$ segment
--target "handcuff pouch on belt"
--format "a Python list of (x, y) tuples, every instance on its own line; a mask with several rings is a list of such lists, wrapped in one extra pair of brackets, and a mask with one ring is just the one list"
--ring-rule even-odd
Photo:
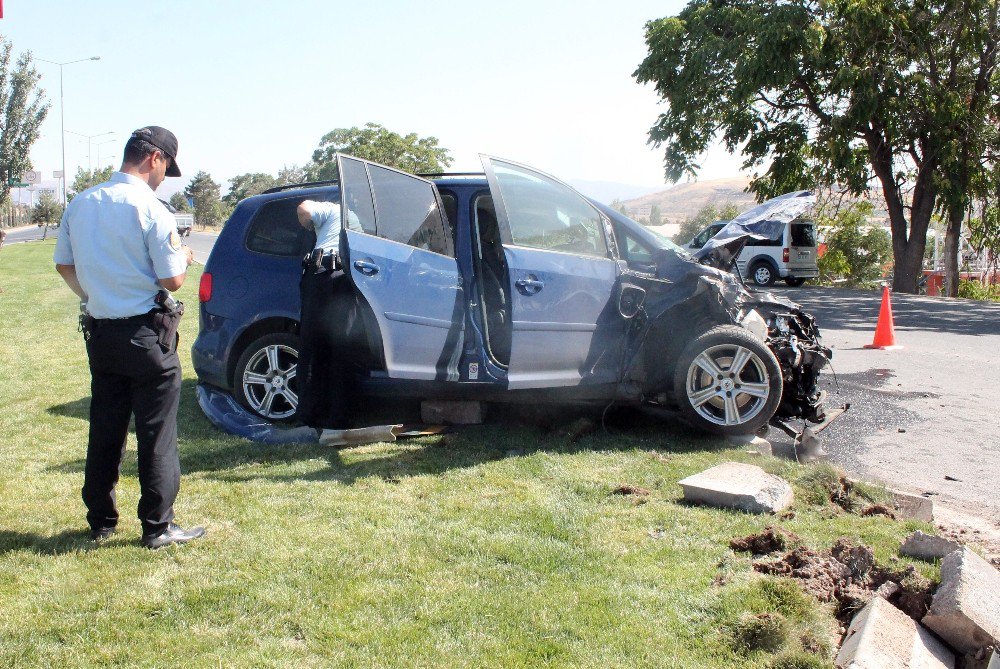
[(341, 265), (339, 257), (336, 251), (321, 248), (317, 248), (310, 253), (304, 256), (302, 263), (303, 270), (307, 271), (311, 269), (313, 273), (320, 273), (324, 271), (332, 271), (341, 269)]
[(167, 350), (173, 349), (177, 341), (177, 336), (180, 320), (184, 312), (184, 302), (174, 300), (167, 291), (161, 290), (157, 295), (155, 300), (160, 309), (152, 312), (153, 329), (157, 332), (159, 344)]
[(82, 333), (85, 341), (89, 341), (95, 329), (95, 319), (86, 312), (86, 303), (80, 302), (80, 309), (78, 331)]

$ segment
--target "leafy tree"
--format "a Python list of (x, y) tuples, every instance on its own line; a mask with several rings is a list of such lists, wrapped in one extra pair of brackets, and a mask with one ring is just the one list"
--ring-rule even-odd
[(169, 202), (178, 212), (183, 212), (185, 213), (194, 211), (189, 203), (187, 198), (183, 192), (176, 192), (170, 197)]
[(674, 235), (673, 241), (678, 244), (686, 244), (700, 231), (715, 221), (732, 219), (739, 215), (739, 209), (735, 204), (727, 203), (719, 207), (709, 203), (703, 207), (692, 217), (686, 219), (682, 222), (678, 233)]
[(370, 160), (411, 173), (428, 172), (439, 172), (452, 163), (448, 150), (438, 147), (438, 140), (434, 137), (419, 138), (414, 132), (403, 136), (374, 123), (368, 123), (362, 128), (355, 127), (336, 129), (324, 135), (306, 168), (306, 177), (311, 181), (337, 179), (335, 153), (346, 153), (359, 158)]
[(92, 170), (84, 170), (82, 167), (78, 169), (74, 181), (71, 186), (72, 194), (69, 199), (74, 195), (92, 187), (108, 181), (115, 170), (113, 167), (109, 166), (104, 168), (96, 168)]
[(821, 273), (825, 278), (844, 278), (849, 285), (862, 285), (881, 279), (885, 265), (890, 261), (892, 248), (889, 236), (883, 229), (868, 225), (867, 220), (873, 208), (869, 202), (859, 202), (840, 211), (832, 218), (818, 218), (817, 223), (828, 230), (826, 237), (827, 251), (819, 261)]
[(273, 177), (267, 174), (261, 173), (248, 173), (235, 176), (231, 180), (230, 191), (222, 200), (229, 205), (234, 206), (241, 200), (251, 196), (259, 194), (277, 185), (277, 180)]
[(622, 200), (618, 198), (614, 198), (610, 204), (610, 207), (626, 216), (630, 216), (627, 208)]
[(10, 189), (8, 179), (18, 179), (31, 168), (29, 153), (31, 145), (38, 139), (40, 125), (48, 113), (49, 103), (42, 100), (44, 91), (35, 87), (41, 77), (34, 68), (29, 52), (19, 56), (15, 64), (11, 64), (13, 45), (0, 34), (0, 204), (8, 200)]
[(649, 220), (649, 226), (658, 226), (662, 224), (662, 215), (661, 210), (659, 206), (654, 204), (651, 208)]
[(229, 210), (220, 198), (220, 185), (212, 179), (207, 172), (199, 171), (184, 190), (184, 194), (194, 202), (194, 216), (195, 222), (203, 227), (214, 227), (220, 225), (226, 218)]
[(804, 187), (836, 184), (858, 195), (875, 179), (880, 184), (891, 222), (895, 290), (915, 292), (930, 220), (935, 208), (963, 202), (963, 189), (983, 159), (985, 121), (997, 118), (997, 0), (781, 0), (692, 0), (679, 16), (651, 21), (646, 27), (647, 56), (634, 74), (639, 82), (652, 82), (669, 106), (650, 131), (651, 143), (666, 143), (665, 172), (669, 181), (698, 171), (697, 159), (719, 135), (730, 153), (741, 147), (747, 170), (771, 161), (768, 171), (750, 184), (759, 199)]
[(284, 165), (277, 175), (275, 186), (301, 183), (306, 181), (306, 173), (305, 168), (294, 165)]
[(62, 217), (63, 209), (61, 202), (50, 193), (44, 190), (40, 195), (39, 202), (32, 208), (31, 222), (41, 224), (58, 225)]

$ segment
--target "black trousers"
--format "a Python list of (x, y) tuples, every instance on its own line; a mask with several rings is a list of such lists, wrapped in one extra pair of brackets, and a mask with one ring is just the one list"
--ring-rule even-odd
[(173, 505), (179, 489), (180, 469), (177, 445), (177, 413), (180, 395), (181, 371), (175, 343), (168, 351), (161, 346), (152, 324), (98, 321), (87, 343), (87, 349), (92, 379), (89, 440), (82, 497), (87, 508), (87, 520), (93, 530), (116, 527), (119, 517), (115, 492), (124, 453), (130, 417), (134, 414), (138, 453), (138, 472), (141, 494), (138, 504), (138, 516), (145, 535), (163, 531), (174, 518)]
[(311, 427), (335, 429), (348, 429), (354, 391), (352, 360), (354, 353), (353, 339), (357, 331), (357, 313), (353, 291), (348, 279), (341, 270), (316, 273), (311, 267), (305, 269), (300, 282), (301, 310), (299, 333), (300, 347), (296, 376), (298, 382), (299, 402), (296, 417)]

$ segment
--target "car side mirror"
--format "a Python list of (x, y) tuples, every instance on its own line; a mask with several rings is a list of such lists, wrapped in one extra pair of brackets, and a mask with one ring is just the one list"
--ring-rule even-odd
[(618, 309), (621, 316), (627, 320), (636, 316), (644, 303), (646, 291), (640, 287), (630, 284), (622, 284), (620, 291), (618, 303)]

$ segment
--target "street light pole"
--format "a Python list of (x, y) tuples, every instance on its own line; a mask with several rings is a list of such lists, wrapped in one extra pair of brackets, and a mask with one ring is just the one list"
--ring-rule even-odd
[[(67, 204), (66, 181), (65, 146), (64, 113), (63, 67), (65, 65), (92, 60), (100, 60), (100, 57), (96, 56), (77, 60), (64, 62), (59, 62), (38, 58), (36, 60), (52, 64), (58, 65), (60, 72), (60, 101), (61, 123), (62, 169), (62, 198), (64, 210)], [(47, 220), (43, 232), (43, 239), (47, 238), (48, 222)]]
[(93, 138), (114, 134), (113, 131), (110, 131), (93, 135), (87, 135), (70, 131), (64, 131), (73, 134), (88, 139), (88, 170), (93, 171), (91, 156), (92, 158), (92, 148), (91, 144)]
[(98, 157), (97, 170), (103, 169), (103, 162), (101, 158), (101, 146), (111, 143), (117, 143), (118, 140), (110, 139), (105, 141), (101, 142), (96, 145), (98, 150)]

